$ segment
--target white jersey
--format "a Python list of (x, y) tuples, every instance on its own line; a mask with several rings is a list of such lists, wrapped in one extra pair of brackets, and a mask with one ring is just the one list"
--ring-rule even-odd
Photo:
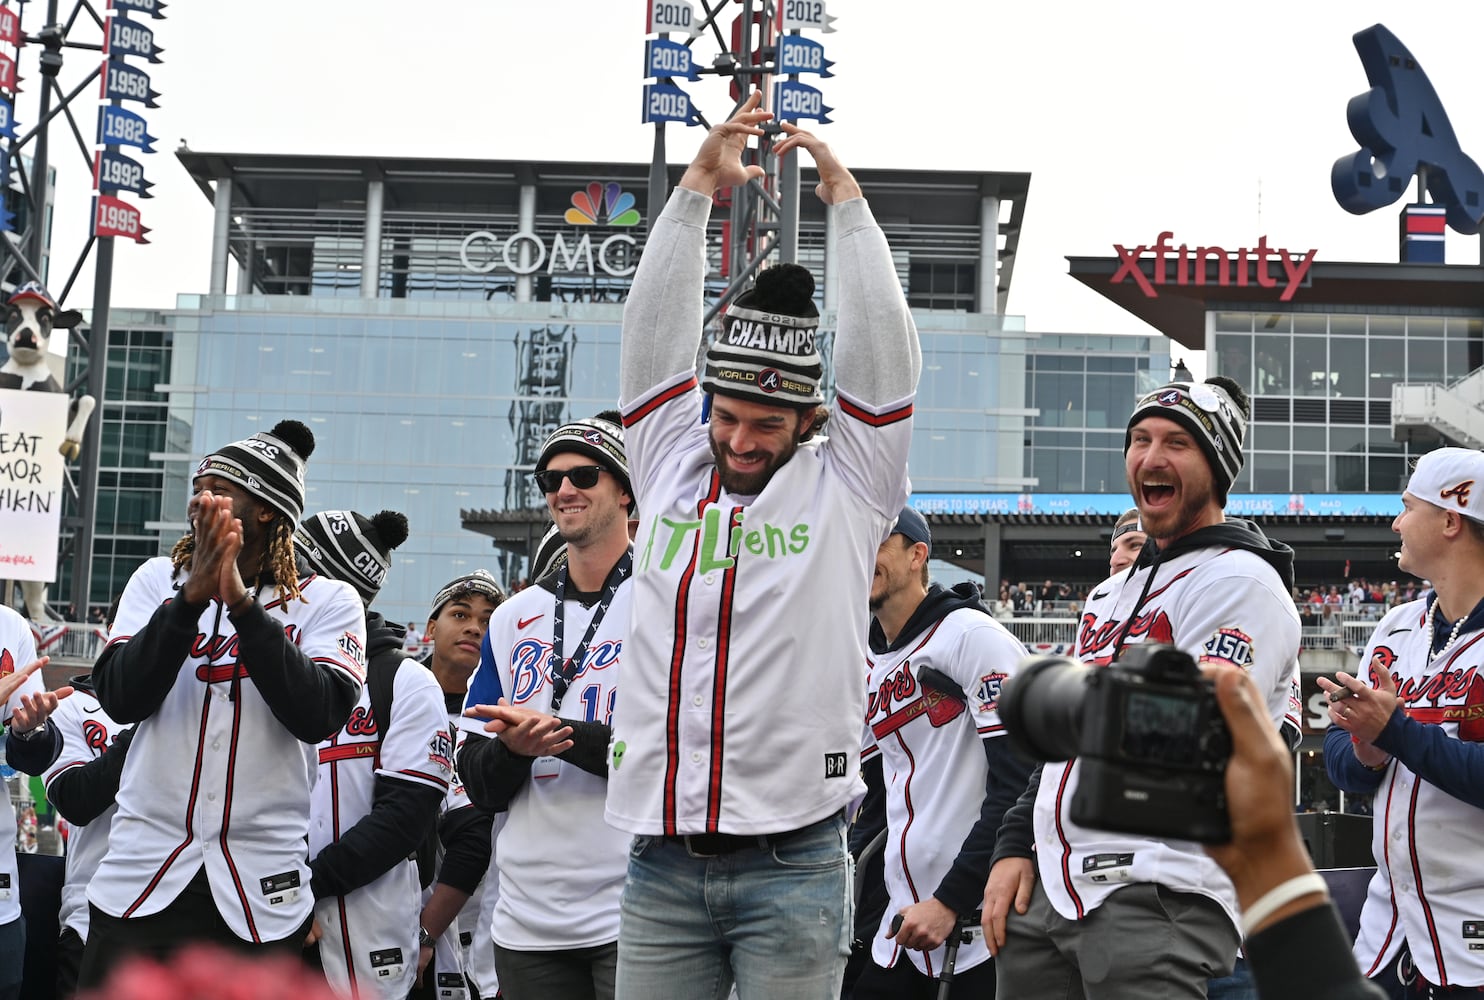
[[(50, 796), (53, 783), (60, 775), (81, 767), (103, 755), (121, 733), (131, 727), (118, 724), (102, 709), (93, 691), (80, 688), (60, 702), (50, 718), (63, 737), (62, 753), (44, 775), (45, 788)], [(117, 807), (114, 803), (87, 824), (70, 823), (65, 862), (65, 880), (61, 893), (60, 926), (73, 929), (83, 941), (87, 941), (89, 922), (87, 887), (107, 851), (110, 826)]]
[(876, 551), (909, 493), (905, 466), (911, 437), (911, 397), (874, 412), (838, 393), (826, 439), (804, 442), (756, 498), (733, 496), (722, 487), (701, 415), (702, 397), (693, 373), (682, 373), (625, 408), (626, 446), (642, 519), (636, 540), (633, 607), (624, 693), (614, 717), (616, 764), (609, 779), (608, 821), (618, 828), (645, 835), (776, 833), (803, 827), (842, 809), (864, 791), (859, 776), (859, 729), (865, 706), (859, 671), (866, 652), (867, 607)]
[[(372, 810), (376, 777), (407, 781), (446, 792), (451, 781), (453, 751), (440, 687), (429, 670), (411, 659), (402, 659), (394, 678), (388, 726), (372, 716), (369, 684), (344, 727), (318, 747), (319, 774), (312, 793), (309, 850), (315, 857)], [(405, 859), (373, 881), (345, 895), (317, 900), (314, 913), (323, 933), (318, 945), (328, 984), (348, 996), (404, 998), (416, 979), (421, 892), (415, 861)]]
[[(88, 900), (109, 915), (125, 918), (155, 914), (175, 900), (204, 865), (216, 907), (235, 936), (256, 943), (283, 940), (308, 921), (313, 904), (306, 861), (311, 789), (317, 767), (315, 747), (296, 740), (277, 720), (252, 680), (250, 665), (239, 662), (237, 632), (223, 606), (214, 600), (203, 612), (174, 683), (155, 712), (137, 724), (123, 771), (109, 848), (88, 891)], [(365, 630), (363, 606), (351, 586), (321, 576), (299, 581), (305, 601), (266, 601), (262, 606), (306, 656), (353, 681), (358, 688), (363, 683)], [(123, 594), (108, 646), (127, 643), (177, 591), (169, 558), (158, 557), (138, 568)]]
[[(1370, 883), (1354, 952), (1367, 977), (1378, 975), (1395, 957), (1405, 939), (1417, 969), (1429, 983), (1447, 986), (1484, 986), (1484, 870), (1478, 862), (1484, 847), (1484, 811), (1453, 796), (1418, 775), (1398, 758), (1390, 764), (1375, 795), (1373, 849), (1378, 868)], [(1475, 744), (1484, 741), (1484, 631), (1465, 632), (1436, 656), (1430, 654), (1425, 601), (1419, 600), (1392, 609), (1379, 623), (1362, 657), (1373, 678), (1377, 670), (1389, 670), (1396, 684), (1399, 704), (1411, 720), (1439, 727), (1449, 738)]]
[[(904, 952), (887, 936), (892, 918), (904, 908), (933, 896), (979, 817), (986, 788), (987, 762), (981, 740), (1005, 735), (997, 711), (1000, 686), (1026, 654), (1024, 647), (994, 618), (973, 608), (958, 608), (900, 647), (868, 658), (868, 704), (862, 756), (882, 755), (889, 832), (884, 849), (884, 874), (890, 900), (872, 944), (872, 957), (877, 966), (892, 967)], [(968, 697), (968, 706), (925, 687), (918, 674), (926, 666), (948, 675)], [(955, 967), (962, 972), (991, 958), (979, 928), (974, 925), (972, 941), (960, 946)], [(930, 952), (907, 950), (914, 967), (931, 978), (942, 974), (943, 946)]]
[[(1263, 697), (1276, 727), (1288, 719), (1298, 726), (1297, 684), (1300, 625), (1294, 605), (1275, 569), (1253, 552), (1215, 547), (1184, 552), (1159, 563), (1150, 592), (1128, 628), (1124, 644), (1151, 642), (1172, 644), (1202, 662), (1246, 668)], [(1122, 885), (1153, 881), (1174, 890), (1204, 894), (1218, 901), (1236, 924), (1237, 898), (1230, 880), (1197, 843), (1094, 830), (1073, 823), (1069, 810), (1081, 771), (1079, 761), (1045, 764), (1033, 810), (1038, 871), (1051, 904), (1066, 919), (1082, 919)], [(1132, 567), (1094, 588), (1079, 624), (1076, 655), (1086, 662), (1103, 665), (1109, 662), (1152, 569)]]
[[(535, 759), (529, 777), (512, 800), (497, 841), (496, 862), (501, 886), (491, 922), (492, 942), (512, 951), (543, 951), (590, 947), (612, 943), (618, 939), (619, 909), (631, 838), (604, 822), (607, 781), (555, 756)], [(611, 724), (619, 689), (620, 666), (629, 624), (632, 577), (626, 577), (619, 585), (557, 710), (553, 711), (549, 659), (552, 652), (554, 595), (542, 587), (528, 588), (506, 600), (491, 616), (488, 637), (492, 662), (482, 662), (471, 681), (467, 705), (493, 702), (489, 696), (497, 690), (513, 704), (578, 720)], [(589, 607), (569, 598), (565, 603), (563, 657), (575, 650), (602, 604)], [(481, 720), (462, 719), (468, 738), (489, 738)]]
[[(6, 824), (0, 831), (0, 926), (20, 918), (18, 871), (15, 852), (16, 836), (15, 819), (7, 782), (0, 780), (0, 821)], [(30, 665), (36, 658), (35, 641), (28, 623), (16, 611), (0, 604), (0, 676), (5, 676)], [(23, 696), (40, 694), (45, 690), (39, 672), (29, 676), (0, 708), (0, 721), (8, 726), (15, 708), (19, 706)]]

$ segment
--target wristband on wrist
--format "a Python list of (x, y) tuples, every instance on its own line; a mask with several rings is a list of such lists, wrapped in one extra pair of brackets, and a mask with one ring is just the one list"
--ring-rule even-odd
[(237, 602), (228, 605), (228, 611), (235, 615), (243, 612), (255, 602), (252, 593), (249, 591), (244, 597)]
[(1391, 761), (1390, 757), (1379, 764), (1371, 765), (1357, 759), (1357, 763), (1368, 771), (1375, 772), (1384, 772), (1388, 767)]
[(44, 722), (28, 730), (22, 731), (16, 730), (12, 728), (9, 731), (9, 737), (22, 741), (30, 741), (38, 737), (45, 731), (46, 723)]
[(1285, 881), (1267, 892), (1242, 913), (1241, 925), (1244, 938), (1250, 936), (1256, 927), (1279, 909), (1299, 898), (1314, 893), (1327, 893), (1327, 884), (1317, 872), (1311, 871)]

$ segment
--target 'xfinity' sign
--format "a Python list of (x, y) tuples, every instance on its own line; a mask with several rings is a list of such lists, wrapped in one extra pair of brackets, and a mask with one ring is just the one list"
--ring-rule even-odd
[[(579, 273), (595, 276), (598, 271), (614, 277), (627, 277), (634, 273), (637, 263), (628, 263), (635, 258), (636, 238), (626, 233), (613, 233), (594, 246), (590, 234), (584, 233), (572, 244), (559, 232), (553, 236), (550, 245), (534, 232), (518, 232), (503, 240), (492, 232), (482, 230), (469, 233), (461, 243), (460, 258), (465, 269), (477, 273), (489, 273), (500, 267), (519, 275), (535, 274), (543, 270), (547, 273)], [(521, 262), (522, 249), (528, 250), (526, 263)]]

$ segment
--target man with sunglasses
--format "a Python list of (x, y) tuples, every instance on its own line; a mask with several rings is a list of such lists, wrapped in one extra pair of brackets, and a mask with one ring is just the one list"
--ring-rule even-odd
[[(771, 116), (754, 93), (728, 121), (711, 130), (655, 224), (625, 306), (620, 359), (621, 404), (641, 513), (635, 548), (634, 606), (622, 695), (616, 712), (608, 822), (635, 835), (622, 904), (618, 996), (638, 1000), (724, 993), (734, 981), (742, 998), (836, 998), (852, 936), (844, 809), (865, 788), (859, 777), (860, 732), (865, 710), (863, 621), (877, 550), (908, 496), (907, 459), (921, 353), (892, 254), (852, 175), (821, 140), (785, 122), (776, 153), (810, 152), (837, 241), (839, 308), (832, 355), (837, 399), (825, 409), (813, 277), (797, 264), (772, 265), (729, 307), (697, 381), (695, 361), (703, 326), (707, 226), (714, 192), (761, 178), (761, 166), (744, 166), (741, 153)], [(829, 440), (815, 433), (829, 417)]]
[(627, 629), (632, 572), (627, 520), (634, 505), (621, 426), (599, 416), (559, 427), (543, 445), (534, 476), (567, 549), (566, 563), (511, 598), (492, 616), (480, 666), (471, 680), (462, 727), (470, 734), (459, 751), (458, 764), (468, 795), (476, 805), (508, 813), (494, 854), (501, 888), (491, 923), (497, 971), (506, 1000), (607, 1000), (613, 996), (621, 893), (627, 862), (628, 837), (604, 823), (608, 749), (622, 648)]

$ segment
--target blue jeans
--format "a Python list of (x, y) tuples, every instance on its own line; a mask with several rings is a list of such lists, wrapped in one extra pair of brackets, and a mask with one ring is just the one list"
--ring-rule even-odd
[(0, 1000), (12, 1000), (19, 997), (23, 981), (26, 935), (26, 927), (24, 917), (17, 917), (15, 920), (0, 926)]
[(633, 840), (621, 907), (616, 1000), (725, 1000), (735, 981), (740, 1000), (836, 1000), (851, 940), (851, 874), (843, 817), (835, 815), (768, 847), (752, 847), (713, 856), (697, 856), (683, 842), (641, 835)]
[(1232, 974), (1226, 977), (1211, 979), (1208, 983), (1208, 1000), (1259, 1000), (1255, 982), (1244, 957), (1238, 956)]

